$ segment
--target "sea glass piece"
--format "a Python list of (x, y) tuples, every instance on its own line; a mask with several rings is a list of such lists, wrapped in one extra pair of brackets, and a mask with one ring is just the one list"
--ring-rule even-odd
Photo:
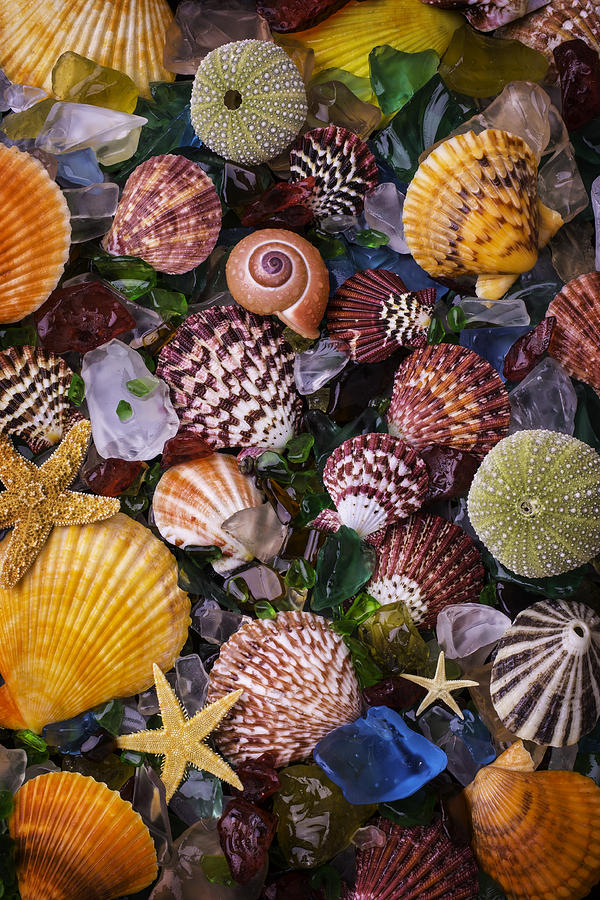
[(139, 813), (144, 823), (149, 830), (154, 843), (159, 864), (165, 864), (170, 858), (172, 842), (172, 836), (164, 785), (155, 771), (145, 764), (136, 769), (134, 783), (132, 804), (135, 811)]
[(557, 274), (565, 284), (581, 275), (592, 272), (595, 267), (595, 251), (594, 226), (592, 222), (582, 221), (578, 219), (563, 226), (550, 242), (553, 266)]
[(36, 146), (51, 153), (59, 154), (86, 148), (94, 149), (99, 162), (105, 165), (113, 165), (129, 159), (136, 151), (142, 126), (148, 122), (147, 118), (87, 104), (66, 102), (57, 102), (52, 107), (36, 139)]
[(347, 0), (258, 0), (256, 6), (259, 13), (265, 17), (273, 31), (280, 32), (293, 32), (312, 27), (330, 16), (349, 1)]
[(272, 505), (267, 503), (259, 506), (241, 510), (222, 523), (221, 528), (242, 543), (254, 557), (263, 562), (269, 562), (280, 552), (287, 533), (287, 526), (281, 523)]
[(463, 712), (464, 718), (454, 715), (443, 707), (436, 705), (424, 711), (419, 718), (419, 726), (426, 738), (447, 754), (447, 770), (464, 786), (470, 783), (479, 769), (496, 759), (496, 752), (491, 742), (490, 733), (479, 717), (466, 708)]
[(62, 189), (70, 211), (71, 231), (71, 243), (78, 243), (101, 237), (109, 230), (118, 204), (119, 196), (119, 188), (117, 184), (110, 182), (104, 182), (82, 187)]
[(47, 93), (41, 88), (29, 85), (17, 84), (13, 84), (3, 75), (3, 81), (0, 81), (0, 112), (4, 112), (11, 111), (17, 113), (25, 111), (41, 100), (47, 98)]
[(171, 811), (180, 819), (188, 825), (193, 825), (200, 819), (214, 820), (219, 818), (223, 809), (223, 794), (222, 785), (219, 779), (209, 773), (190, 767), (185, 779), (173, 796), (169, 805)]
[(294, 378), (299, 394), (306, 395), (316, 392), (344, 369), (350, 359), (349, 347), (342, 341), (322, 337), (317, 343), (302, 353), (296, 354), (294, 361)]
[(438, 615), (436, 627), (437, 641), (448, 659), (456, 660), (463, 670), (481, 665), (511, 623), (510, 618), (493, 607), (477, 603), (464, 603), (448, 605)]
[(57, 100), (81, 103), (112, 109), (125, 113), (133, 113), (138, 99), (138, 89), (134, 81), (123, 72), (104, 66), (73, 51), (67, 51), (59, 57), (52, 71), (52, 91)]
[(389, 240), (387, 246), (398, 253), (409, 254), (409, 249), (404, 237), (404, 230), (402, 220), (402, 215), (405, 197), (397, 188), (393, 182), (382, 182), (365, 196), (364, 213), (367, 224), (372, 228), (386, 235)]
[(505, 327), (526, 326), (530, 324), (530, 317), (523, 299), (518, 298), (495, 301), (488, 301), (477, 298), (463, 297), (458, 302), (465, 316), (465, 325), (480, 323)]
[(241, 217), (243, 227), (266, 227), (298, 230), (309, 224), (314, 217), (314, 212), (307, 203), (314, 193), (315, 177), (309, 177), (293, 184), (285, 182), (279, 182), (269, 188), (245, 208)]
[(57, 181), (63, 187), (82, 187), (102, 182), (104, 176), (99, 167), (95, 153), (91, 148), (81, 150), (59, 155), (57, 159), (58, 166), (57, 171)]
[(394, 675), (409, 670), (419, 670), (426, 664), (429, 654), (428, 648), (412, 620), (405, 604), (401, 601), (384, 605), (359, 626), (359, 638), (368, 648), (375, 662), (388, 674)]
[(398, 711), (403, 711), (420, 702), (425, 696), (425, 689), (417, 684), (401, 677), (392, 676), (364, 689), (363, 696), (368, 706), (385, 706)]
[(548, 356), (538, 364), (509, 394), (511, 412), (509, 433), (531, 429), (543, 429), (573, 435), (574, 423), (577, 406), (577, 396), (570, 378), (561, 365)]
[(544, 318), (534, 329), (525, 333), (509, 348), (504, 361), (503, 374), (504, 378), (513, 382), (519, 382), (533, 370), (548, 350), (553, 329), (556, 321), (555, 317), (550, 316)]
[(468, 329), (461, 331), (459, 341), (460, 345), (474, 351), (488, 361), (504, 381), (503, 372), (504, 360), (506, 352), (517, 339), (527, 332), (527, 326), (512, 326), (506, 327)]
[(539, 159), (550, 141), (551, 131), (549, 117), (551, 105), (549, 96), (540, 85), (534, 84), (528, 73), (525, 73), (526, 80), (517, 80), (510, 82), (481, 114), (482, 128), (495, 128), (516, 134), (525, 140)]
[(433, 50), (410, 53), (395, 49), (387, 44), (373, 49), (369, 55), (370, 78), (372, 87), (383, 113), (387, 115), (395, 113), (403, 107), (419, 89), (429, 81), (437, 71), (440, 60), (438, 54)]
[(205, 707), (208, 687), (208, 675), (200, 658), (197, 654), (190, 654), (185, 656), (181, 656), (175, 661), (176, 683), (176, 691), (190, 718)]
[(447, 446), (433, 445), (420, 451), (420, 455), (427, 465), (429, 476), (429, 481), (425, 499), (426, 503), (442, 500), (466, 494), (480, 463), (478, 455)]
[(94, 349), (112, 339), (132, 330), (135, 325), (135, 320), (107, 286), (97, 281), (90, 281), (56, 289), (35, 314), (35, 322), (40, 342), (46, 349), (59, 354), (71, 350), (81, 353)]
[(243, 798), (253, 803), (259, 804), (277, 792), (280, 786), (280, 781), (276, 770), (274, 766), (275, 756), (271, 751), (267, 751), (257, 759), (249, 759), (242, 763), (237, 765), (236, 772), (243, 785)]
[(538, 190), (540, 201), (560, 214), (564, 222), (569, 222), (587, 207), (589, 201), (588, 194), (578, 169), (572, 145), (568, 143), (556, 151), (552, 157), (540, 168), (538, 175)]
[(321, 610), (340, 603), (357, 593), (370, 578), (375, 568), (376, 558), (374, 548), (362, 541), (354, 530), (343, 525), (336, 533), (327, 535), (324, 545), (319, 553), (316, 568), (317, 578), (312, 599), (312, 609)]
[(358, 135), (361, 139), (366, 140), (380, 123), (381, 117), (381, 112), (376, 106), (360, 98), (344, 82), (333, 79), (326, 81), (310, 81), (307, 91), (307, 99), (308, 109), (307, 120), (310, 128), (324, 127), (331, 124), (342, 127)]
[(12, 140), (16, 141), (22, 139), (33, 139), (37, 137), (41, 130), (46, 120), (49, 113), (56, 102), (53, 98), (48, 98), (35, 104), (25, 111), (7, 116), (2, 120), (2, 131)]
[(140, 461), (128, 462), (121, 459), (101, 459), (96, 455), (97, 461), (92, 465), (88, 465), (89, 457), (82, 471), (81, 476), (86, 485), (97, 495), (112, 497), (117, 497), (129, 488), (139, 477), (144, 470), (144, 464)]
[(210, 599), (206, 599), (195, 606), (192, 611), (192, 618), (191, 627), (200, 634), (203, 639), (209, 643), (219, 645), (225, 643), (244, 623), (244, 617), (234, 611), (222, 609), (216, 601)]
[(212, 448), (196, 433), (190, 428), (182, 426), (174, 437), (165, 442), (162, 453), (161, 466), (164, 470), (180, 463), (208, 456), (213, 452)]
[(269, 848), (275, 836), (277, 825), (277, 817), (243, 798), (236, 798), (229, 802), (217, 825), (221, 846), (235, 882), (247, 884), (265, 865)]
[(561, 43), (553, 49), (554, 61), (560, 77), (562, 104), (562, 116), (568, 130), (572, 131), (582, 127), (600, 114), (600, 59), (597, 50), (581, 39), (577, 39)]
[(14, 794), (23, 783), (25, 776), (25, 772), (27, 765), (27, 752), (23, 749), (8, 749), (0, 744), (0, 791), (8, 791)]

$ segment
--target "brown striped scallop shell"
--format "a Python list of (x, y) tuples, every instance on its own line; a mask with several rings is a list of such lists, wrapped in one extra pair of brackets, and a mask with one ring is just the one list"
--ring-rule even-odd
[(569, 375), (587, 383), (600, 395), (600, 272), (592, 272), (580, 276), (568, 282), (555, 297), (548, 308), (546, 315), (556, 317), (548, 351), (550, 355), (560, 363)]

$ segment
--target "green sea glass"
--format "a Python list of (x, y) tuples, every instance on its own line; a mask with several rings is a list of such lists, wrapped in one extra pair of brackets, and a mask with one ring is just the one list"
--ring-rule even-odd
[(138, 89), (134, 81), (126, 74), (118, 70), (104, 66), (72, 51), (67, 51), (60, 56), (52, 71), (52, 92), (58, 100), (76, 102), (108, 108), (131, 114), (135, 109), (138, 97)]
[(373, 48), (369, 55), (370, 77), (372, 87), (384, 114), (394, 114), (404, 106), (420, 88), (424, 86), (436, 73), (440, 60), (438, 54), (433, 50), (426, 50), (415, 53), (407, 53), (387, 45)]
[(54, 105), (56, 101), (52, 98), (48, 98), (37, 103), (28, 109), (21, 112), (8, 115), (2, 121), (2, 130), (11, 140), (30, 139), (36, 138), (41, 130), (51, 109)]
[(374, 548), (363, 542), (353, 529), (343, 526), (336, 533), (328, 535), (318, 557), (316, 568), (316, 581), (312, 601), (312, 608), (317, 611), (337, 605), (357, 593), (372, 575), (376, 564), (376, 556)]
[(429, 653), (427, 646), (413, 623), (407, 608), (403, 602), (384, 605), (358, 627), (359, 639), (368, 647), (376, 663), (388, 674), (399, 674), (405, 671), (417, 671), (423, 669), (427, 662)]

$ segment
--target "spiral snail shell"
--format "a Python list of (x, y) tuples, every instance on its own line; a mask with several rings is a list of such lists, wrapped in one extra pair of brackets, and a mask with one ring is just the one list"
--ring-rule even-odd
[(237, 303), (252, 312), (263, 315), (276, 314), (282, 322), (304, 337), (314, 339), (319, 337), (318, 326), (323, 316), (328, 299), (329, 289), (328, 271), (319, 253), (313, 245), (295, 233), (281, 229), (264, 229), (255, 232), (240, 241), (231, 253), (226, 266), (226, 277), (229, 290)]

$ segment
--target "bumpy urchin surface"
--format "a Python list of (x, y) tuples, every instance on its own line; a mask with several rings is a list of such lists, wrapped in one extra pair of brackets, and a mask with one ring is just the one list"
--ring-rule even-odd
[(475, 476), (468, 496), (468, 511), (471, 522), (481, 540), (499, 561), (515, 573), (529, 577), (542, 577), (560, 574), (587, 562), (600, 552), (600, 457), (590, 446), (568, 435), (542, 430), (521, 431), (502, 440), (488, 453)]

